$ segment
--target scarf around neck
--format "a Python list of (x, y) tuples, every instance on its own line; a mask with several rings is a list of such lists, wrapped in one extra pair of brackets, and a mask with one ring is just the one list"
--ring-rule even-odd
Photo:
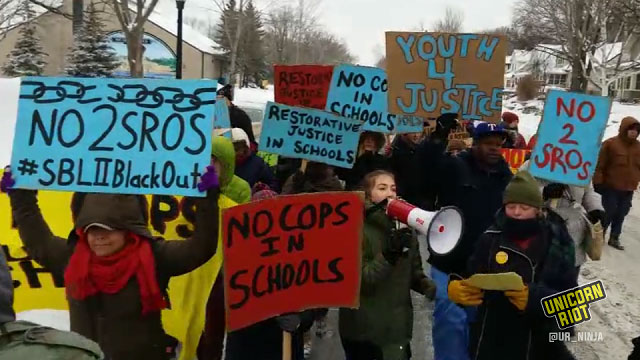
[(157, 282), (155, 267), (155, 261), (149, 240), (130, 232), (127, 235), (127, 243), (123, 249), (113, 255), (101, 257), (96, 256), (89, 247), (86, 234), (79, 228), (76, 232), (79, 238), (64, 274), (66, 292), (72, 299), (83, 300), (98, 293), (115, 294), (122, 290), (132, 277), (136, 277), (139, 287), (143, 315), (160, 311), (166, 307), (166, 302)]

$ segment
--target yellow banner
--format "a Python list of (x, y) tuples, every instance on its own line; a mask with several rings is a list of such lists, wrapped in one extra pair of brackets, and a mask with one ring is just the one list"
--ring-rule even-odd
[[(25, 252), (17, 230), (13, 228), (10, 204), (8, 196), (1, 194), (0, 199), (0, 242), (10, 267), (15, 289), (14, 307), (16, 312), (38, 309), (51, 309), (64, 310), (68, 308), (64, 291), (62, 278), (54, 278), (51, 273), (30, 259)], [(206, 303), (212, 287), (222, 263), (222, 253), (219, 233), (218, 240), (218, 250), (215, 256), (205, 264), (191, 273), (170, 279), (169, 294), (172, 309), (163, 311), (163, 322), (166, 332), (183, 343), (181, 359), (194, 359), (197, 345), (204, 326)], [(195, 218), (195, 208), (193, 202), (187, 198), (155, 195), (147, 197), (150, 207), (150, 221), (153, 235), (162, 237), (168, 240), (182, 240), (191, 235)], [(73, 228), (70, 206), (72, 194), (63, 192), (39, 191), (38, 196), (39, 203), (43, 216), (54, 234), (66, 238)], [(221, 209), (236, 206), (234, 202), (224, 196), (220, 196), (219, 205)]]

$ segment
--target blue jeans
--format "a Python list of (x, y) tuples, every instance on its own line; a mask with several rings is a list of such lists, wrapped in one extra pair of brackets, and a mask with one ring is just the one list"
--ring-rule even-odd
[(624, 220), (628, 214), (632, 206), (633, 191), (624, 191), (605, 188), (602, 193), (602, 204), (605, 210), (607, 216), (604, 225), (605, 230), (610, 224), (611, 228), (611, 236), (619, 236), (621, 233)]
[(475, 308), (466, 309), (459, 306), (449, 300), (448, 295), (448, 275), (432, 266), (431, 269), (431, 276), (437, 287), (433, 317), (433, 327), (432, 332), (435, 360), (469, 360), (469, 324), (470, 320), (475, 314)]

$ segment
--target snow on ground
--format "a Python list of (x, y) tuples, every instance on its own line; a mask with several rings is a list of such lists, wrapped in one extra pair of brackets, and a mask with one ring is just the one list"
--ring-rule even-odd
[(234, 104), (235, 104), (241, 107), (260, 108), (263, 110), (266, 106), (266, 103), (270, 101), (274, 101), (274, 96), (273, 85), (266, 88), (268, 89), (252, 88), (236, 88), (234, 92)]

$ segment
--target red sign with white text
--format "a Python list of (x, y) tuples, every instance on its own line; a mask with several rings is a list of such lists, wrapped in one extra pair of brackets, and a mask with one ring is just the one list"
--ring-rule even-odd
[(315, 65), (274, 65), (274, 79), (275, 91), (274, 98), (275, 102), (291, 106), (300, 106), (324, 110), (326, 105), (327, 97), (333, 73), (333, 66)]
[(237, 330), (284, 313), (297, 312), (307, 309), (329, 307), (342, 307), (355, 308), (359, 306), (362, 236), (364, 216), (364, 204), (360, 193), (350, 192), (339, 192), (283, 196), (226, 209), (223, 216), (224, 267), (227, 325), (229, 331)]

